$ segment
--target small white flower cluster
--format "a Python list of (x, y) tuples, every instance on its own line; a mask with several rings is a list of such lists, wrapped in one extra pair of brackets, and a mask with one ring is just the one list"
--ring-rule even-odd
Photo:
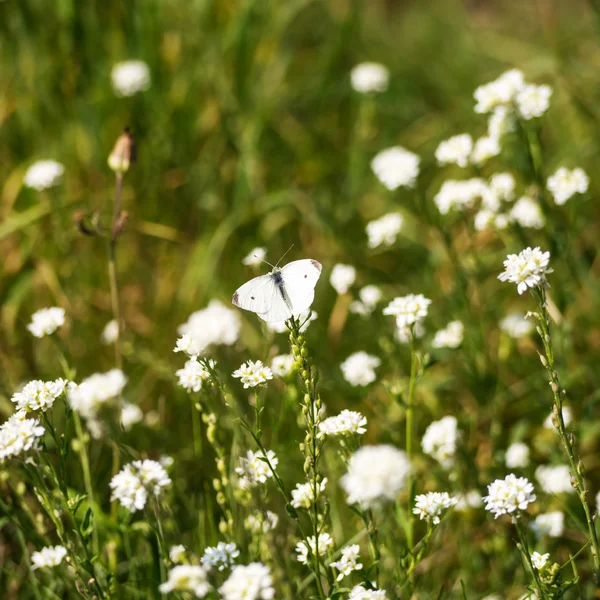
[(189, 592), (197, 598), (204, 598), (212, 588), (207, 578), (207, 572), (203, 567), (195, 565), (186, 565), (178, 565), (172, 568), (169, 572), (167, 581), (159, 585), (158, 589), (163, 594), (167, 594), (173, 592)]
[(24, 184), (26, 187), (40, 191), (46, 190), (59, 184), (61, 180), (65, 170), (64, 166), (60, 163), (53, 160), (42, 160), (36, 162), (28, 168), (24, 178)]
[(255, 248), (242, 260), (242, 264), (247, 266), (256, 267), (260, 266), (264, 260), (266, 256), (266, 248), (262, 247)]
[(525, 318), (522, 314), (512, 313), (501, 320), (500, 325), (501, 330), (512, 338), (517, 339), (524, 337), (530, 334), (534, 331), (535, 327), (533, 323)]
[(39, 310), (33, 314), (31, 323), (27, 325), (27, 329), (37, 338), (41, 338), (47, 335), (51, 335), (60, 327), (65, 323), (65, 310), (58, 307), (52, 307)]
[(473, 151), (473, 140), (470, 134), (460, 134), (452, 137), (440, 143), (435, 152), (435, 156), (439, 165), (455, 164), (461, 167), (465, 167), (469, 164), (472, 151)]
[(116, 341), (118, 334), (118, 325), (117, 321), (113, 319), (106, 324), (101, 335), (101, 340), (103, 344), (108, 345), (113, 343)]
[(222, 600), (272, 600), (275, 595), (272, 578), (269, 568), (263, 564), (258, 562), (254, 562), (247, 565), (239, 565), (234, 567), (229, 577), (219, 589)]
[(415, 498), (415, 506), (413, 509), (413, 513), (419, 516), (420, 519), (430, 521), (435, 525), (439, 524), (441, 519), (448, 510), (457, 504), (457, 500), (449, 495), (447, 492), (428, 492), (430, 493), (417, 495)]
[(456, 495), (457, 503), (454, 509), (461, 512), (464, 512), (470, 509), (475, 509), (480, 507), (483, 503), (482, 497), (478, 490), (470, 490), (464, 493), (460, 493)]
[(64, 379), (58, 379), (54, 381), (46, 382), (39, 380), (32, 381), (26, 384), (20, 392), (13, 394), (11, 400), (16, 406), (17, 410), (30, 411), (40, 410), (43, 412), (52, 407), (56, 399), (60, 397), (64, 392), (69, 382)]
[(366, 231), (368, 238), (368, 248), (376, 248), (382, 245), (389, 246), (393, 245), (396, 241), (403, 224), (403, 217), (398, 213), (389, 213), (381, 217), (368, 223), (366, 227)]
[(272, 450), (268, 450), (266, 458), (262, 451), (255, 452), (248, 450), (245, 458), (243, 457), (240, 458), (240, 465), (235, 470), (240, 477), (239, 486), (243, 489), (254, 487), (266, 483), (267, 479), (273, 476), (269, 464), (265, 461), (267, 457), (274, 470), (278, 464), (278, 459)]
[[(291, 491), (292, 497), (291, 503), (294, 508), (301, 508), (310, 509), (313, 505), (315, 501), (315, 490), (312, 482), (308, 482), (303, 484), (296, 484), (296, 488)], [(327, 478), (323, 478), (323, 480), (317, 485), (316, 494), (317, 497), (324, 492), (327, 482)]]
[(201, 563), (208, 572), (213, 568), (215, 568), (219, 571), (223, 571), (230, 568), (235, 565), (235, 559), (239, 557), (240, 552), (235, 543), (228, 543), (221, 541), (219, 541), (216, 547), (206, 547), (204, 554), (201, 558)]
[(462, 343), (464, 336), (464, 324), (460, 321), (452, 321), (444, 328), (436, 332), (431, 345), (435, 348), (458, 348)]
[(266, 511), (265, 513), (250, 514), (244, 521), (244, 526), (250, 533), (261, 533), (265, 534), (277, 527), (279, 520), (278, 515), (270, 511)]
[(427, 428), (423, 436), (421, 444), (424, 453), (430, 456), (439, 462), (444, 468), (448, 468), (452, 466), (457, 447), (457, 443), (460, 438), (460, 432), (457, 426), (457, 419), (453, 416), (445, 416), (441, 420), (432, 422)]
[(545, 568), (549, 558), (550, 554), (548, 553), (542, 555), (538, 552), (534, 552), (530, 557), (534, 568), (539, 571), (543, 570)]
[(341, 581), (345, 577), (350, 575), (354, 571), (362, 570), (363, 566), (362, 563), (359, 563), (360, 557), (359, 553), (360, 549), (358, 544), (355, 544), (342, 548), (340, 560), (330, 563), (330, 567), (340, 571), (337, 577), (337, 581)]
[(121, 423), (125, 431), (130, 431), (133, 426), (134, 425), (142, 421), (144, 417), (144, 414), (140, 407), (134, 404), (130, 403), (123, 403), (121, 414)]
[(523, 468), (529, 466), (529, 455), (530, 451), (528, 446), (521, 442), (515, 442), (508, 447), (505, 457), (505, 463), (507, 467), (511, 469), (518, 468)]
[(171, 561), (175, 564), (181, 564), (186, 562), (186, 547), (180, 544), (172, 546), (169, 552), (169, 557)]
[(490, 211), (497, 207), (499, 203), (488, 184), (481, 178), (472, 178), (467, 180), (446, 180), (434, 198), (434, 202), (442, 215), (445, 215), (454, 210), (461, 211), (474, 207), (476, 201), (481, 201), (482, 207)]
[(40, 551), (33, 552), (31, 557), (32, 565), (32, 569), (47, 568), (55, 567), (60, 565), (67, 554), (66, 548), (60, 545), (55, 546), (50, 546), (42, 548)]
[(541, 465), (536, 468), (535, 476), (541, 487), (544, 492), (549, 494), (572, 493), (575, 491), (571, 483), (571, 476), (568, 465)]
[(280, 377), (284, 378), (290, 375), (294, 368), (294, 358), (292, 354), (285, 354), (276, 356), (272, 360), (271, 365), (271, 369), (274, 374)]
[(366, 431), (367, 419), (361, 413), (345, 409), (338, 415), (330, 417), (319, 423), (319, 432), (317, 437), (332, 436), (363, 435)]
[(399, 146), (395, 146), (381, 151), (375, 156), (371, 162), (371, 167), (376, 176), (379, 180), (388, 190), (393, 191), (401, 187), (414, 188), (419, 172), (420, 157), (413, 153)]
[(486, 504), (485, 508), (493, 514), (497, 518), (505, 514), (513, 515), (519, 511), (523, 511), (527, 509), (528, 505), (536, 500), (533, 486), (527, 479), (522, 477), (518, 478), (513, 474), (509, 474), (503, 479), (498, 479), (488, 485), (488, 495), (483, 498)]
[(111, 499), (116, 500), (125, 508), (132, 513), (145, 507), (149, 494), (158, 498), (161, 494), (162, 490), (171, 484), (171, 480), (163, 466), (158, 462), (146, 459), (135, 461), (126, 465), (120, 472), (113, 477), (109, 485), (113, 491)]
[(356, 451), (349, 459), (347, 473), (339, 480), (347, 495), (347, 503), (352, 504), (358, 504), (363, 508), (367, 509), (376, 507), (386, 502), (394, 501), (400, 492), (404, 489), (411, 466), (405, 453), (390, 445), (380, 445), (376, 446), (365, 446)]
[(390, 315), (396, 317), (396, 324), (399, 329), (419, 323), (428, 315), (428, 307), (431, 303), (431, 300), (426, 298), (421, 294), (410, 294), (406, 296), (394, 298), (390, 303), (383, 311), (383, 315)]
[[(176, 371), (176, 375), (178, 378), (178, 384), (189, 392), (196, 392), (200, 391), (204, 382), (210, 378), (210, 374), (203, 363), (195, 357), (193, 357), (185, 363), (184, 367)], [(216, 366), (215, 360), (209, 359), (209, 364), (212, 369)]]
[(334, 547), (334, 539), (327, 533), (320, 533), (318, 536), (318, 549), (317, 548), (317, 544), (315, 536), (311, 536), (305, 541), (298, 542), (296, 546), (297, 560), (304, 565), (308, 564), (309, 556), (309, 545), (312, 555), (317, 554), (317, 549), (319, 556), (324, 556)]
[(363, 351), (359, 351), (349, 356), (340, 366), (345, 380), (351, 385), (355, 387), (359, 386), (364, 387), (376, 380), (376, 375), (375, 370), (381, 363), (380, 359), (376, 356), (370, 355)]
[(397, 341), (402, 344), (406, 344), (410, 343), (412, 338), (417, 339), (421, 339), (425, 334), (425, 329), (421, 323), (417, 322), (414, 326), (401, 326), (403, 327), (395, 326), (394, 336)]
[(356, 270), (353, 266), (342, 264), (336, 264), (333, 268), (330, 277), (330, 282), (336, 291), (340, 295), (347, 293), (350, 288), (354, 283), (356, 278)]
[(387, 596), (385, 590), (371, 590), (367, 589), (360, 585), (356, 585), (352, 590), (347, 600), (387, 600)]
[(572, 170), (561, 167), (551, 176), (547, 179), (547, 188), (552, 193), (554, 200), (557, 205), (564, 205), (570, 198), (576, 194), (584, 194), (589, 189), (589, 179), (585, 172), (580, 168), (576, 168)]
[(547, 535), (550, 537), (561, 537), (564, 531), (564, 514), (559, 511), (553, 511), (551, 512), (537, 515), (535, 519), (531, 524), (531, 528), (537, 537)]
[(240, 368), (233, 372), (232, 376), (235, 378), (239, 378), (245, 389), (261, 385), (273, 379), (273, 374), (270, 368), (266, 366), (259, 360), (254, 362), (250, 361), (241, 365)]
[(37, 447), (38, 438), (44, 435), (45, 429), (38, 420), (33, 418), (27, 419), (24, 411), (19, 411), (10, 416), (0, 427), (0, 463), (7, 459), (21, 454)]
[(111, 74), (112, 84), (115, 94), (122, 97), (129, 97), (134, 95), (139, 92), (149, 89), (151, 82), (149, 66), (144, 62), (140, 60), (129, 60), (115, 64)]
[(357, 65), (351, 70), (351, 83), (352, 87), (355, 91), (363, 94), (383, 92), (387, 90), (389, 82), (389, 73), (387, 68), (379, 63), (369, 62), (365, 62)]
[(541, 251), (539, 247), (533, 249), (529, 247), (517, 254), (510, 254), (504, 262), (505, 271), (498, 276), (499, 281), (506, 281), (517, 284), (517, 290), (520, 295), (529, 288), (545, 286), (544, 287), (548, 286), (546, 275), (554, 271), (549, 267), (550, 253)]
[(372, 314), (382, 297), (382, 292), (376, 285), (367, 285), (359, 290), (359, 299), (352, 302), (349, 307), (350, 312), (364, 316)]

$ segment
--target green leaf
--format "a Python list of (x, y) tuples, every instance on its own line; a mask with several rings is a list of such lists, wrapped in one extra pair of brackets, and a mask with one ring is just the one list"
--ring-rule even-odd
[(80, 529), (82, 535), (86, 540), (90, 536), (93, 530), (94, 524), (94, 519), (93, 510), (89, 507), (86, 512)]

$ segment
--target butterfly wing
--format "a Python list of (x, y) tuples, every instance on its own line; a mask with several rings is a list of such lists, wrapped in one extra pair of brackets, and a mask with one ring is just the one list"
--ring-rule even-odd
[(287, 302), (278, 286), (274, 284), (271, 294), (271, 297), (268, 310), (262, 313), (257, 313), (261, 319), (267, 322), (280, 322), (285, 321), (291, 317), (293, 313), (289, 305), (288, 306), (289, 298)]
[(290, 262), (281, 269), (281, 274), (283, 279), (285, 290), (292, 308), (292, 315), (298, 315), (309, 309), (314, 299), (314, 290), (321, 273), (322, 265), (317, 261), (310, 259), (301, 260)]
[(241, 308), (258, 314), (262, 314), (266, 313), (270, 310), (274, 291), (276, 291), (276, 286), (270, 274), (266, 274), (252, 279), (240, 287), (232, 296), (232, 303)]

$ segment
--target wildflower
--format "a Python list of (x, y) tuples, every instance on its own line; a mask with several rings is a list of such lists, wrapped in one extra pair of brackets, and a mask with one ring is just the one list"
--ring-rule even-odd
[(552, 93), (552, 89), (546, 85), (541, 85), (527, 84), (518, 92), (515, 99), (518, 110), (522, 118), (526, 120), (542, 116), (548, 110)]
[(360, 351), (349, 356), (340, 366), (345, 380), (355, 387), (359, 386), (364, 387), (376, 380), (376, 374), (374, 369), (379, 366), (381, 362), (378, 357), (367, 354), (366, 352)]
[(337, 581), (341, 581), (345, 577), (350, 575), (354, 571), (362, 570), (363, 566), (362, 563), (357, 562), (360, 560), (359, 551), (359, 544), (353, 544), (342, 549), (342, 553), (341, 557), (338, 561), (330, 563), (330, 567), (337, 569), (339, 573), (337, 577)]
[(510, 110), (505, 106), (498, 106), (493, 111), (488, 121), (488, 137), (498, 140), (506, 133), (514, 129), (514, 119)]
[(539, 570), (543, 570), (547, 563), (549, 557), (549, 553), (541, 555), (537, 552), (534, 552), (531, 556), (531, 560), (533, 565), (535, 569)]
[(510, 218), (518, 223), (522, 227), (529, 228), (542, 229), (545, 225), (546, 221), (541, 209), (537, 203), (532, 199), (526, 196), (522, 196), (513, 206), (509, 214)]
[(498, 138), (485, 136), (476, 140), (473, 150), (470, 156), (470, 159), (473, 164), (482, 165), (491, 158), (500, 154), (501, 149)]
[(207, 572), (203, 567), (195, 565), (178, 565), (169, 570), (167, 582), (160, 584), (158, 588), (162, 595), (172, 592), (190, 592), (197, 598), (204, 598), (212, 588), (207, 579)]
[(498, 276), (498, 280), (511, 282), (517, 284), (517, 290), (520, 295), (529, 288), (541, 286), (547, 286), (546, 275), (554, 271), (549, 267), (550, 253), (541, 251), (539, 247), (532, 249), (529, 247), (518, 254), (510, 254), (504, 262), (505, 271)]
[(441, 518), (447, 510), (456, 505), (457, 500), (449, 496), (448, 492), (428, 492), (430, 493), (417, 495), (415, 498), (415, 506), (413, 509), (413, 513), (419, 516), (420, 520), (426, 520), (431, 521), (435, 525), (439, 524)]
[(369, 248), (376, 248), (382, 245), (390, 246), (395, 243), (403, 224), (403, 217), (398, 213), (388, 213), (378, 219), (371, 221), (367, 224), (366, 230), (368, 237), (368, 244)]
[(527, 336), (534, 330), (534, 326), (532, 322), (524, 318), (521, 314), (511, 313), (504, 318), (500, 323), (500, 329), (506, 333), (511, 337), (516, 339)]
[(272, 360), (271, 367), (272, 372), (280, 377), (286, 377), (293, 371), (294, 365), (294, 359), (293, 355), (289, 354), (275, 356)]
[(223, 600), (272, 600), (275, 595), (275, 591), (273, 587), (273, 583), (269, 568), (260, 562), (255, 562), (248, 565), (239, 565), (234, 567), (229, 577), (219, 589), (221, 595)]
[(371, 62), (366, 62), (356, 65), (351, 72), (351, 80), (352, 88), (356, 91), (363, 94), (370, 93), (383, 92), (387, 90), (389, 81), (389, 73), (386, 67), (380, 64)]
[[(562, 409), (562, 414), (563, 420), (565, 427), (568, 427), (572, 421), (573, 417), (571, 407), (563, 405), (561, 411)], [(551, 412), (546, 418), (542, 426), (547, 429), (554, 429), (553, 418), (553, 412)]]
[[(296, 484), (296, 488), (291, 491), (292, 497), (291, 505), (295, 508), (303, 508), (308, 509), (312, 507), (315, 502), (315, 489), (312, 482), (309, 482), (304, 484)], [(323, 478), (321, 482), (316, 485), (316, 496), (325, 491), (327, 480), (327, 478)]]
[(222, 345), (231, 346), (238, 340), (241, 327), (241, 318), (238, 312), (227, 307), (217, 300), (212, 300), (206, 308), (192, 313), (187, 322), (180, 326), (178, 332), (182, 335), (187, 333), (192, 337), (200, 351), (212, 345)]
[(365, 446), (356, 451), (349, 459), (347, 473), (341, 478), (340, 482), (348, 496), (346, 501), (350, 504), (357, 504), (366, 509), (375, 507), (385, 502), (390, 502), (395, 500), (400, 491), (404, 489), (410, 468), (410, 464), (405, 453), (390, 445), (381, 445), (377, 446)]
[(476, 89), (474, 95), (477, 102), (475, 108), (475, 112), (480, 113), (488, 113), (495, 109), (499, 106), (508, 104), (514, 100), (517, 94), (525, 85), (523, 73), (518, 70), (514, 69), (504, 73), (497, 79)]
[(243, 264), (247, 266), (256, 267), (262, 263), (266, 256), (266, 248), (262, 247), (257, 247), (252, 250), (242, 261)]
[(176, 564), (184, 563), (186, 559), (186, 550), (185, 546), (180, 544), (181, 545), (176, 545), (172, 546), (169, 552), (169, 557), (172, 562)]
[[(176, 371), (176, 375), (178, 378), (178, 384), (189, 392), (198, 392), (202, 388), (203, 382), (210, 378), (210, 374), (206, 369), (204, 365), (195, 358), (192, 358), (185, 362), (184, 368)], [(216, 364), (213, 360), (209, 360), (209, 364), (214, 367)]]
[(448, 324), (446, 328), (437, 331), (432, 342), (432, 346), (436, 348), (458, 348), (462, 343), (464, 335), (464, 325), (459, 321), (453, 321)]
[(34, 552), (31, 557), (32, 563), (32, 569), (55, 567), (61, 564), (61, 563), (67, 554), (66, 548), (60, 545), (50, 546), (42, 548), (42, 550)]
[(259, 360), (254, 362), (250, 361), (241, 365), (240, 368), (233, 372), (232, 376), (235, 378), (239, 378), (243, 384), (244, 389), (257, 386), (265, 383), (269, 380), (273, 379), (273, 374), (270, 368), (266, 366)]
[(127, 97), (132, 96), (139, 92), (149, 89), (151, 81), (149, 67), (145, 62), (138, 60), (130, 60), (114, 64), (111, 75), (113, 88), (117, 96)]
[(220, 541), (216, 547), (207, 547), (201, 559), (201, 561), (206, 570), (210, 571), (214, 566), (220, 571), (230, 568), (235, 564), (235, 559), (241, 554), (235, 543), (227, 543)]
[(406, 344), (410, 342), (412, 338), (417, 339), (421, 339), (425, 334), (425, 329), (421, 323), (417, 323), (412, 326), (404, 326), (400, 327), (396, 326), (394, 336), (399, 343)]
[(240, 457), (240, 466), (235, 469), (236, 473), (240, 476), (240, 486), (244, 488), (247, 487), (255, 487), (266, 482), (268, 478), (272, 477), (272, 471), (265, 459), (267, 457), (274, 470), (278, 464), (278, 459), (272, 450), (268, 450), (266, 457), (260, 450), (259, 452), (247, 451), (246, 457)]
[(455, 510), (462, 512), (466, 511), (471, 508), (471, 509), (478, 508), (483, 504), (483, 500), (481, 494), (476, 490), (470, 490), (464, 493), (459, 493), (456, 497), (457, 502), (455, 508)]
[(134, 424), (141, 422), (144, 418), (144, 414), (141, 409), (137, 405), (130, 403), (124, 403), (122, 408), (121, 417), (121, 421), (124, 431), (130, 431)]
[(136, 160), (136, 145), (134, 137), (129, 128), (125, 128), (117, 139), (107, 160), (108, 167), (117, 175), (121, 176), (128, 171), (130, 167)]
[(419, 173), (419, 166), (420, 158), (416, 155), (408, 151), (401, 147), (398, 146), (386, 149), (378, 153), (371, 162), (371, 168), (379, 180), (388, 190), (393, 191), (401, 187), (414, 187)]
[(349, 596), (347, 600), (387, 600), (387, 596), (385, 590), (366, 590), (362, 585), (358, 585), (353, 587)]
[(517, 441), (509, 446), (506, 452), (505, 459), (505, 463), (507, 467), (512, 469), (517, 468), (523, 468), (529, 466), (529, 447), (525, 444)]
[(383, 311), (383, 315), (391, 315), (396, 317), (396, 323), (398, 327), (410, 326), (423, 320), (427, 316), (428, 307), (432, 302), (421, 294), (411, 294), (406, 296), (394, 298), (390, 303)]
[(41, 338), (47, 335), (51, 335), (60, 327), (65, 323), (65, 312), (63, 308), (53, 307), (39, 310), (33, 314), (31, 323), (26, 327), (36, 338)]
[(65, 170), (63, 165), (53, 160), (42, 160), (36, 162), (28, 168), (24, 178), (24, 184), (26, 187), (41, 191), (51, 188), (59, 184), (61, 180)]
[(317, 437), (322, 437), (328, 435), (338, 436), (339, 435), (363, 435), (366, 431), (367, 419), (361, 413), (345, 409), (338, 415), (330, 417), (319, 423), (319, 427), (320, 431)]
[(0, 463), (7, 459), (29, 451), (37, 447), (38, 438), (44, 435), (45, 429), (37, 419), (27, 419), (24, 411), (19, 411), (15, 413), (0, 426)]
[(461, 134), (452, 137), (440, 143), (435, 152), (435, 156), (439, 165), (451, 164), (455, 164), (461, 167), (466, 167), (469, 162), (469, 158), (473, 149), (473, 138), (468, 134)]
[(183, 352), (191, 358), (197, 357), (201, 353), (201, 349), (191, 335), (186, 333), (177, 339), (175, 348), (172, 350), (176, 353)]
[(258, 532), (267, 533), (276, 528), (278, 524), (279, 518), (276, 514), (270, 511), (266, 511), (263, 513), (251, 514), (245, 519), (244, 524), (245, 528), (252, 533), (260, 533)]
[(522, 477), (518, 478), (513, 474), (509, 474), (503, 479), (498, 479), (488, 485), (488, 496), (483, 498), (486, 503), (485, 508), (493, 514), (497, 518), (502, 515), (507, 514), (511, 514), (526, 510), (529, 504), (535, 501), (534, 487), (527, 479)]
[(500, 201), (512, 201), (514, 198), (514, 193), (516, 185), (514, 177), (509, 173), (496, 173), (489, 179), (489, 187), (490, 189)]
[(440, 213), (444, 215), (453, 210), (464, 210), (473, 207), (477, 200), (484, 200), (492, 195), (485, 181), (479, 178), (471, 178), (473, 179), (459, 181), (455, 180), (448, 180), (443, 183), (439, 191), (433, 199)]
[[(322, 533), (318, 535), (318, 555), (321, 556), (326, 555), (328, 551), (333, 548), (334, 544), (333, 538), (327, 533)], [(308, 564), (308, 547), (306, 541), (300, 541), (296, 546), (297, 560), (303, 564)], [(317, 544), (315, 540), (315, 536), (310, 536), (307, 540), (311, 553), (316, 555), (317, 551)]]
[(118, 334), (118, 326), (117, 321), (113, 319), (107, 323), (103, 330), (101, 337), (102, 342), (107, 345), (114, 343), (116, 341)]
[(355, 268), (349, 265), (337, 264), (333, 268), (330, 277), (330, 282), (338, 294), (345, 294), (353, 284), (356, 278), (356, 272)]
[(547, 188), (552, 194), (555, 204), (559, 205), (563, 205), (573, 196), (578, 193), (581, 194), (587, 192), (589, 185), (589, 179), (586, 173), (580, 168), (576, 168), (572, 170), (561, 167), (551, 176), (547, 179)]
[(364, 316), (370, 315), (374, 310), (381, 299), (382, 295), (381, 289), (374, 285), (367, 285), (359, 290), (359, 296), (360, 300), (353, 301), (349, 306), (349, 310), (354, 313)]
[(118, 474), (113, 477), (109, 486), (113, 490), (111, 500), (118, 500), (121, 505), (132, 513), (138, 510), (142, 510), (146, 504), (149, 495), (159, 497), (163, 489), (170, 485), (171, 481), (162, 465), (158, 462), (151, 460), (138, 460), (126, 465)]
[(544, 535), (547, 535), (551, 537), (561, 537), (564, 530), (564, 515), (560, 510), (537, 515), (535, 519), (530, 525), (536, 536), (540, 537)]
[(424, 435), (421, 443), (423, 452), (431, 456), (446, 468), (448, 468), (452, 465), (456, 451), (457, 443), (460, 437), (460, 433), (457, 428), (457, 419), (453, 416), (445, 416), (441, 420), (432, 422), (427, 428)]
[(555, 466), (549, 465), (541, 465), (536, 468), (535, 475), (543, 491), (549, 494), (569, 493), (573, 493), (574, 489), (571, 483), (571, 475), (568, 466), (564, 465), (559, 465)]
[(53, 405), (55, 400), (63, 394), (69, 382), (64, 379), (58, 379), (54, 381), (46, 382), (39, 380), (32, 381), (26, 384), (20, 392), (13, 394), (11, 401), (16, 404), (17, 410), (30, 411), (40, 410), (44, 412)]

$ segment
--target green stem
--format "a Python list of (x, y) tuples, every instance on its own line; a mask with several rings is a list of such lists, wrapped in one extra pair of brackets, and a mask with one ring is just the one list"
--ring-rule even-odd
[(537, 588), (540, 594), (540, 600), (545, 600), (546, 595), (537, 570), (534, 566), (531, 559), (531, 555), (526, 536), (518, 517), (514, 521), (515, 525), (522, 549), (522, 553), (525, 557), (527, 563), (535, 582)]
[(411, 333), (410, 349), (411, 353), (411, 363), (409, 388), (406, 411), (406, 440), (405, 444), (408, 461), (411, 466), (411, 470), (409, 474), (409, 498), (407, 512), (407, 519), (408, 523), (407, 532), (407, 544), (409, 552), (412, 552), (414, 544), (414, 516), (412, 508), (415, 490), (415, 481), (412, 469), (413, 445), (413, 423), (414, 397), (416, 384), (417, 368), (417, 356), (415, 346), (415, 333), (413, 327)]

